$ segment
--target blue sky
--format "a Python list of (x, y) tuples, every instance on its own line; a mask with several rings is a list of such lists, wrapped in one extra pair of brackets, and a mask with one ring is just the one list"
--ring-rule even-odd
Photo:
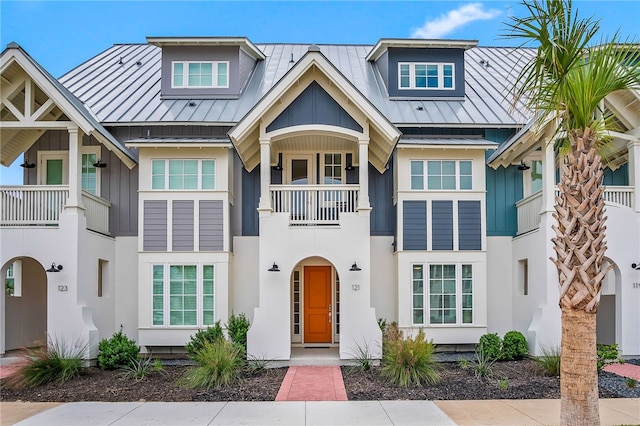
[[(501, 39), (509, 15), (523, 16), (523, 7), (516, 1), (411, 1), (407, 2), (367, 1), (350, 2), (292, 1), (279, 2), (257, 1), (214, 2), (210, 1), (104, 1), (14, 1), (0, 0), (0, 44), (2, 48), (14, 40), (54, 76), (58, 77), (116, 43), (144, 43), (147, 36), (245, 36), (255, 43), (268, 42), (337, 43), (375, 44), (380, 38), (403, 38), (407, 37), (473, 39), (486, 46), (516, 45), (516, 41)], [(640, 20), (640, 2), (636, 0), (622, 1), (573, 1), (581, 15), (601, 18), (601, 34), (609, 37), (619, 29), (623, 37), (637, 37)], [(0, 183), (5, 185), (21, 183), (22, 169), (17, 166), (21, 159), (8, 169), (0, 165)]]

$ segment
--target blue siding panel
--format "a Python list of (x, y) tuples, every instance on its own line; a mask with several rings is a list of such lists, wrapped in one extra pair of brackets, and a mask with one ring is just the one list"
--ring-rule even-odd
[(435, 200), (432, 203), (432, 250), (453, 250), (453, 201)]
[(459, 250), (481, 250), (481, 205), (480, 201), (472, 200), (466, 201), (458, 201), (458, 219), (459, 241)]
[(427, 231), (426, 220), (427, 210), (426, 201), (403, 201), (403, 250), (427, 250)]
[(628, 163), (626, 163), (614, 171), (608, 168), (604, 170), (603, 184), (607, 186), (628, 186), (629, 182)]
[(362, 132), (362, 127), (329, 95), (318, 83), (314, 81), (271, 123), (266, 127), (268, 132), (292, 126), (310, 124), (321, 124), (330, 125), (347, 128), (355, 131)]
[[(369, 163), (369, 195), (370, 203), (372, 208), (370, 216), (370, 234), (373, 236), (394, 236), (396, 233), (396, 207), (393, 202), (393, 166), (391, 161), (388, 169), (382, 175)], [(347, 172), (347, 182), (349, 183), (349, 172)]]
[(245, 168), (242, 168), (242, 236), (259, 236), (259, 218), (257, 209), (259, 204), (260, 192), (260, 167), (256, 167), (250, 174)]

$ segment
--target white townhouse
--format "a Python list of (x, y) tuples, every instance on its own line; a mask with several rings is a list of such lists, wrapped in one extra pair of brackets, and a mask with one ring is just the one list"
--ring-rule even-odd
[[(381, 39), (374, 45), (255, 44), (244, 37), (149, 37), (146, 44), (117, 44), (56, 79), (14, 42), (0, 55), (0, 162), (4, 167), (22, 161), (24, 185), (0, 187), (0, 271), (6, 288), (0, 295), (0, 354), (50, 337), (89, 344), (88, 359), (97, 356), (97, 343), (121, 328), (149, 352), (179, 352), (194, 332), (241, 312), (250, 319), (248, 356), (284, 361), (306, 348), (331, 347), (342, 360), (352, 358), (364, 348), (375, 358), (381, 355), (380, 319), (397, 322), (408, 334), (422, 329), (436, 344), (462, 347), (476, 343), (482, 334), (517, 329), (527, 336), (532, 351), (559, 342), (560, 318), (557, 306), (557, 277), (549, 258), (555, 164), (547, 135), (532, 130), (526, 109), (512, 106), (507, 94), (519, 70), (534, 53), (531, 49), (481, 47), (469, 40)], [(613, 136), (617, 150), (606, 167), (609, 261), (617, 265), (607, 279), (598, 321), (598, 340), (619, 345), (624, 355), (640, 355), (640, 265), (640, 239), (640, 203), (635, 189), (640, 183), (640, 105), (638, 92), (615, 93), (606, 104), (621, 124)]]

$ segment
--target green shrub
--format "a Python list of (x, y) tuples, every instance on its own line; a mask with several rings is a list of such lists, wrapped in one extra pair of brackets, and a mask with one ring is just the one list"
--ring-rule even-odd
[(386, 349), (383, 345), (383, 361), (382, 374), (388, 378), (392, 383), (404, 387), (411, 385), (419, 385), (423, 383), (434, 384), (438, 383), (440, 379), (439, 375), (436, 370), (437, 364), (434, 360), (433, 355), (435, 347), (432, 343), (425, 340), (424, 332), (421, 329), (415, 338), (408, 338), (404, 339), (400, 338), (387, 340)]
[(502, 346), (502, 354), (501, 359), (506, 360), (510, 360), (521, 359), (525, 357), (528, 353), (528, 345), (526, 339), (522, 333), (518, 331), (508, 331), (504, 336)]
[(608, 364), (619, 362), (624, 362), (624, 360), (619, 357), (618, 346), (617, 344), (606, 345), (604, 344), (597, 344), (597, 368), (600, 372), (604, 366)]
[(196, 352), (194, 359), (199, 365), (190, 369), (180, 381), (181, 384), (193, 388), (218, 388), (229, 384), (237, 380), (241, 375), (244, 363), (242, 349), (239, 345), (223, 339), (214, 341), (204, 341), (203, 347)]
[(488, 358), (495, 361), (501, 358), (502, 352), (502, 341), (497, 333), (489, 333), (491, 334), (486, 334), (480, 337), (478, 347), (478, 351), (484, 358)]
[(42, 346), (35, 349), (29, 349), (20, 367), (6, 379), (6, 386), (20, 388), (25, 387), (29, 388), (39, 386), (50, 383), (56, 383), (60, 384), (80, 375), (82, 367), (82, 359), (88, 345), (83, 345), (74, 344), (69, 348), (64, 342), (49, 338), (46, 347)]
[(541, 348), (542, 356), (535, 357), (535, 361), (550, 375), (558, 377), (560, 374), (560, 361), (561, 363), (560, 349), (556, 346), (544, 346)]
[(355, 352), (351, 354), (353, 358), (353, 365), (350, 365), (349, 370), (352, 372), (366, 372), (371, 370), (372, 362), (373, 357), (372, 357), (370, 349), (367, 343), (365, 341), (363, 345), (356, 343)]
[(99, 342), (98, 365), (103, 370), (112, 370), (123, 367), (130, 366), (133, 361), (137, 359), (140, 349), (134, 340), (130, 339), (120, 330), (109, 339), (103, 339)]
[(476, 357), (476, 361), (472, 361), (475, 377), (479, 380), (483, 380), (483, 379), (491, 377), (493, 373), (493, 365), (496, 361), (496, 359), (489, 356), (484, 352), (480, 351), (475, 353)]
[(247, 342), (247, 335), (250, 323), (243, 313), (236, 315), (232, 313), (228, 320), (226, 326), (229, 337), (232, 342), (237, 344), (241, 346), (246, 354)]
[(146, 356), (142, 357), (137, 357), (131, 361), (131, 363), (127, 366), (121, 368), (120, 376), (126, 379), (134, 379), (139, 381), (144, 379), (154, 372), (158, 372), (163, 371), (163, 366), (160, 360), (151, 358), (150, 356)]
[(200, 330), (191, 336), (190, 341), (184, 346), (190, 359), (195, 359), (196, 355), (204, 346), (204, 342), (214, 342), (224, 340), (224, 336), (220, 321), (217, 321), (213, 327), (209, 327), (203, 330)]
[(386, 319), (382, 318), (378, 318), (377, 322), (379, 327), (383, 334), (384, 334), (386, 329), (387, 323)]

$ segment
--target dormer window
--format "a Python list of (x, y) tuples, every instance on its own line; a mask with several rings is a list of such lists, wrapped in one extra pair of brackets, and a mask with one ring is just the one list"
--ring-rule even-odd
[(454, 63), (428, 63), (424, 62), (416, 63), (398, 62), (398, 77), (399, 81), (398, 85), (399, 89), (412, 90), (455, 90), (454, 77)]
[(229, 61), (208, 61), (204, 62), (184, 61), (172, 61), (172, 88), (229, 88)]

